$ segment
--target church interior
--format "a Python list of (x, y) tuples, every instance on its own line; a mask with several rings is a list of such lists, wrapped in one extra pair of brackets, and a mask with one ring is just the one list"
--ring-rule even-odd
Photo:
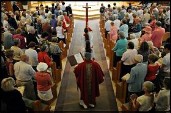
[(1, 85), (0, 91), (1, 103), (1, 112), (17, 113), (56, 112), (91, 112), (136, 111), (170, 111), (170, 21), (170, 1), (162, 1), (81, 1), (1, 1), (1, 69), (0, 71), (1, 75), (0, 79)]

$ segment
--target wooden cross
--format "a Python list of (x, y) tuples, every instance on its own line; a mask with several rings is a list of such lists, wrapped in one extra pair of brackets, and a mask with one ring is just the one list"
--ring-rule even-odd
[(82, 7), (85, 8), (86, 8), (86, 27), (88, 27), (88, 8), (92, 8), (90, 7), (88, 7), (88, 3), (86, 3), (86, 7)]

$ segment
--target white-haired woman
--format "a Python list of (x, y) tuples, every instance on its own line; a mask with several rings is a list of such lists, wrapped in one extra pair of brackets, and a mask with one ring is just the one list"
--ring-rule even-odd
[(2, 100), (0, 101), (4, 104), (2, 105), (6, 105), (6, 108), (3, 108), (2, 112), (13, 113), (26, 113), (26, 107), (24, 101), (23, 101), (21, 93), (14, 87), (15, 85), (15, 80), (11, 77), (7, 77), (9, 78), (4, 78), (1, 82), (1, 90), (2, 88), (1, 98)]
[(38, 96), (41, 100), (46, 101), (48, 101), (52, 99), (53, 97), (51, 89), (52, 83), (50, 73), (47, 72), (48, 66), (46, 63), (40, 62), (37, 66), (37, 68), (38, 72), (36, 72), (35, 77), (37, 82), (37, 86)]

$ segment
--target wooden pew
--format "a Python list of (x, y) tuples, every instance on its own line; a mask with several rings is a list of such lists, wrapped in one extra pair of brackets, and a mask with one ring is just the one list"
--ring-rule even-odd
[(61, 73), (62, 69), (57, 69), (56, 67), (56, 63), (54, 61), (51, 68), (52, 68), (52, 75), (53, 81), (56, 85), (57, 84), (61, 81)]
[(109, 58), (110, 50), (110, 36), (111, 35), (107, 34), (107, 38), (106, 49), (106, 56), (108, 56)]
[(110, 45), (109, 58), (109, 63), (110, 61), (109, 65), (109, 69), (112, 70), (113, 68), (113, 63), (114, 51), (112, 50), (115, 45), (115, 43), (111, 41), (110, 40)]
[(126, 81), (120, 81), (122, 82), (117, 82), (116, 85), (116, 97), (121, 103), (125, 103), (127, 90), (127, 85)]
[(65, 47), (64, 48), (64, 44), (63, 41), (60, 41), (59, 44), (60, 49), (61, 47), (62, 53), (62, 59), (66, 58), (67, 54), (67, 51)]
[[(119, 78), (121, 70), (121, 61), (118, 62), (116, 67), (113, 67), (112, 74), (112, 79), (116, 84), (119, 80)], [(115, 52), (114, 54), (116, 54)]]

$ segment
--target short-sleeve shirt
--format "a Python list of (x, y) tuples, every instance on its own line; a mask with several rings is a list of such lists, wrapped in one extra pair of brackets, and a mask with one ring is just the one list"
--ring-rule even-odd
[(137, 101), (140, 105), (139, 111), (148, 111), (152, 108), (151, 104), (152, 106), (151, 100), (152, 98), (148, 96), (143, 95), (139, 97), (138, 96)]

